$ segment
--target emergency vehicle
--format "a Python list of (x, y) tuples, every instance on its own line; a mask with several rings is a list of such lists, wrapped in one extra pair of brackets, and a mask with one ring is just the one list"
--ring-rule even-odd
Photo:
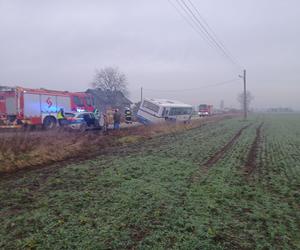
[(0, 127), (15, 127), (27, 125), (42, 125), (46, 128), (52, 128), (56, 126), (57, 122), (57, 114), (60, 109), (62, 109), (66, 112), (76, 112), (85, 111), (94, 112), (94, 106), (93, 97), (89, 94), (82, 92), (75, 93), (64, 91), (59, 91), (43, 89), (33, 89), (18, 87), (0, 87)]
[(204, 104), (200, 104), (199, 107), (198, 114), (200, 117), (203, 116), (211, 116), (213, 113), (213, 105)]

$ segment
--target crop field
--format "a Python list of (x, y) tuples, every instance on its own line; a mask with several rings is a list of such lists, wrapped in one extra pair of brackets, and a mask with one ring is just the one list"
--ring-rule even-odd
[[(246, 122), (238, 118), (224, 119), (198, 126), (194, 126), (136, 140), (128, 136), (123, 139), (126, 143), (113, 144), (109, 149), (80, 161), (73, 162), (65, 161), (44, 167), (20, 172), (0, 178), (0, 249), (7, 249), (300, 249), (300, 116), (295, 114), (284, 114), (280, 115), (253, 115)], [(79, 148), (89, 144), (82, 144)]]

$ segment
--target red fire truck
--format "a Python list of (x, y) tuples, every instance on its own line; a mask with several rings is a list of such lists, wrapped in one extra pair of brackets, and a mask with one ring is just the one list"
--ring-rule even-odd
[(200, 104), (199, 106), (198, 115), (201, 116), (211, 116), (213, 113), (213, 105), (204, 104)]
[(41, 89), (33, 89), (18, 87), (0, 87), (0, 125), (3, 127), (9, 126), (10, 127), (16, 126), (15, 127), (27, 125), (42, 125), (46, 128), (52, 128), (56, 126), (57, 122), (57, 114), (60, 109), (62, 109), (66, 112), (76, 112), (85, 111), (94, 112), (94, 103), (91, 95), (83, 92), (74, 92), (60, 91)]

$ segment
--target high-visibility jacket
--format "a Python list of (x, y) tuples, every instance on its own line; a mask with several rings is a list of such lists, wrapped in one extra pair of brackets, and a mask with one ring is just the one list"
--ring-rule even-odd
[(60, 110), (57, 115), (57, 119), (60, 120), (60, 119), (64, 119), (64, 116), (62, 112)]

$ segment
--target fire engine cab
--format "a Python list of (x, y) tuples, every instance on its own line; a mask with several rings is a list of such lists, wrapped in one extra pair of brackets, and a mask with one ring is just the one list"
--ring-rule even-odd
[(66, 112), (76, 112), (85, 111), (94, 112), (94, 103), (91, 95), (83, 92), (74, 92), (60, 91), (41, 89), (33, 89), (18, 87), (11, 88), (9, 87), (0, 87), (0, 126), (5, 127), (7, 126), (12, 127), (16, 127), (26, 125), (42, 125), (46, 128), (52, 128), (56, 126), (57, 122), (57, 114), (60, 109), (62, 109)]
[(198, 114), (200, 117), (207, 116), (211, 116), (213, 113), (213, 105), (204, 104), (200, 104), (199, 107)]

